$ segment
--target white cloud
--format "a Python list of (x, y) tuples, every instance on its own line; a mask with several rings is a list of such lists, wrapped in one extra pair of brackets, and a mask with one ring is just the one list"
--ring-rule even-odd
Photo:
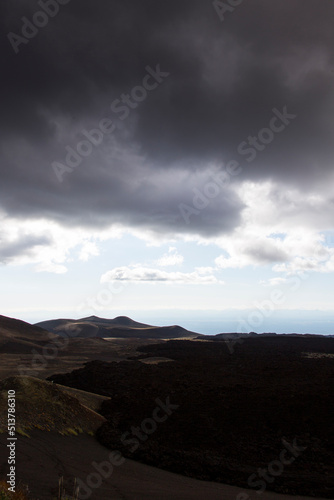
[(83, 242), (81, 250), (79, 255), (79, 259), (84, 262), (88, 261), (91, 257), (98, 256), (99, 254), (99, 250), (95, 242), (88, 241), (84, 241), (86, 242)]
[(157, 260), (156, 264), (159, 266), (163, 267), (179, 265), (183, 263), (184, 259), (184, 257), (178, 253), (176, 248), (174, 247), (170, 247), (168, 253), (165, 253), (161, 258)]
[(256, 235), (246, 231), (242, 232), (236, 232), (233, 238), (225, 238), (225, 243), (221, 242), (229, 255), (229, 257), (222, 255), (215, 259), (215, 262), (218, 267), (222, 269), (229, 268), (242, 268), (251, 265), (265, 265), (277, 262), (283, 262), (289, 259), (288, 255), (284, 250), (282, 241), (263, 235)]
[(194, 285), (201, 284), (213, 284), (218, 283), (218, 279), (211, 273), (201, 273), (197, 271), (191, 273), (173, 272), (168, 272), (157, 269), (145, 267), (139, 267), (135, 266), (129, 267), (124, 266), (122, 267), (115, 268), (105, 273), (101, 278), (101, 283), (104, 283), (114, 281), (122, 281), (148, 283), (160, 282), (161, 283), (190, 284)]
[(330, 197), (313, 193), (303, 193), (296, 190), (288, 190), (272, 182), (253, 183), (247, 182), (237, 187), (238, 194), (247, 206), (243, 213), (242, 224), (231, 234), (216, 239), (215, 242), (226, 252), (214, 261), (219, 269), (234, 268), (243, 268), (247, 266), (255, 266), (272, 265), (274, 271), (291, 274), (309, 270), (325, 272), (333, 271), (333, 262), (334, 249), (329, 244), (330, 239), (326, 237), (327, 231), (333, 230), (333, 222), (329, 214), (331, 203)]
[(214, 271), (217, 271), (217, 268), (209, 267), (196, 267), (195, 269), (200, 275), (211, 274), (209, 273), (214, 273)]
[(65, 274), (67, 271), (67, 267), (63, 265), (58, 264), (51, 262), (45, 262), (38, 264), (34, 269), (38, 272), (45, 272), (57, 274)]
[[(207, 237), (186, 233), (177, 238), (188, 244), (214, 244), (225, 252), (214, 260), (218, 269), (237, 268), (241, 269), (247, 266), (271, 266), (275, 272), (289, 274), (310, 270), (322, 272), (334, 272), (333, 229), (332, 208), (333, 202), (329, 188), (321, 194), (315, 192), (305, 192), (289, 189), (272, 181), (235, 183), (230, 187), (245, 206), (239, 226), (232, 232), (219, 237)], [(7, 216), (3, 211), (0, 215), (0, 262), (10, 265), (32, 264), (38, 272), (64, 273), (75, 258), (85, 262), (99, 255), (99, 247), (101, 243), (128, 234), (146, 241), (147, 245), (160, 246), (167, 243), (176, 245), (176, 241), (172, 234), (163, 233), (159, 236), (144, 228), (139, 229), (119, 225), (93, 230), (79, 227), (70, 228), (46, 219), (30, 219), (24, 220)], [(168, 251), (155, 261), (152, 267), (178, 266), (184, 262), (184, 257), (179, 254), (175, 246), (170, 246)], [(215, 276), (213, 267), (203, 274), (197, 267), (195, 272), (199, 276)]]
[(87, 229), (63, 227), (59, 224), (45, 219), (34, 220), (30, 219), (24, 221), (20, 219), (6, 217), (5, 214), (0, 214), (0, 262), (13, 266), (32, 264), (37, 272), (47, 272), (59, 274), (67, 272), (67, 266), (76, 258), (83, 261), (87, 261), (92, 257), (99, 255), (98, 242), (120, 237), (121, 233), (118, 228), (93, 232)]
[(279, 277), (275, 278), (273, 278), (266, 281), (267, 280), (262, 280), (258, 283), (261, 285), (266, 286), (273, 286), (271, 287), (277, 286), (283, 284), (287, 282), (287, 278)]
[(300, 273), (309, 272), (313, 271), (314, 272), (326, 273), (334, 271), (334, 252), (330, 259), (325, 262), (316, 258), (304, 258), (296, 257), (290, 262), (286, 264), (277, 265), (272, 268), (276, 272), (284, 273), (288, 275), (294, 275)]

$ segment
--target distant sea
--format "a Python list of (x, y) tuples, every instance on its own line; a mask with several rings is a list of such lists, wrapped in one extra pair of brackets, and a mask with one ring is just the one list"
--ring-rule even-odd
[(189, 330), (204, 334), (212, 335), (227, 332), (238, 332), (243, 333), (253, 331), (257, 333), (265, 333), (274, 332), (279, 334), (288, 333), (304, 333), (328, 335), (334, 335), (334, 312), (310, 311), (276, 311), (272, 313), (267, 317), (253, 310), (221, 311), (167, 311), (162, 310), (157, 315), (157, 311), (134, 311), (128, 315), (133, 316), (138, 321), (150, 323), (160, 326), (171, 324), (177, 324)]

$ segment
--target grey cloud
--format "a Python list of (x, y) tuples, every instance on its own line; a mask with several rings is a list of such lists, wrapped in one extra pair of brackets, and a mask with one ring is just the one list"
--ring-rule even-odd
[(157, 269), (145, 267), (135, 267), (131, 268), (127, 267), (118, 267), (106, 272), (101, 278), (101, 283), (116, 281), (143, 282), (153, 282), (188, 284), (210, 284), (218, 282), (217, 278), (211, 273), (200, 273), (196, 271), (190, 273), (174, 272), (168, 272)]
[[(221, 23), (210, 2), (183, 0), (164, 2), (125, 0), (121, 2), (102, 0), (93, 3), (86, 0), (72, 0), (33, 38), (15, 54), (7, 39), (8, 30), (20, 33), (22, 16), (30, 17), (40, 8), (37, 1), (13, 2), (4, 0), (0, 7), (2, 44), (0, 54), (4, 63), (0, 85), (4, 99), (0, 127), (2, 134), (0, 204), (7, 213), (20, 218), (42, 216), (69, 225), (100, 227), (115, 223), (150, 229), (162, 233), (198, 233), (207, 236), (229, 232), (238, 226), (244, 205), (237, 195), (227, 189), (186, 225), (178, 210), (179, 203), (191, 204), (193, 195), (196, 172), (204, 172), (210, 162), (221, 162), (236, 159), (242, 163), (244, 173), (234, 181), (272, 179), (285, 185), (302, 185), (306, 190), (328, 184), (332, 172), (333, 144), (333, 55), (334, 51), (332, 23), (334, 8), (333, 0), (297, 0), (290, 2), (259, 0), (243, 3)], [(50, 166), (53, 161), (64, 159), (66, 145), (75, 147), (80, 138), (80, 129), (96, 127), (103, 117), (112, 118), (117, 126), (114, 137), (126, 152), (136, 149), (144, 161), (146, 172), (144, 179), (142, 163), (128, 155), (126, 161), (108, 158), (105, 147), (101, 146), (59, 185)], [(147, 65), (158, 65), (171, 76), (132, 112), (130, 117), (123, 121), (109, 109), (111, 102), (141, 83)], [(274, 106), (281, 110), (285, 104), (297, 119), (250, 163), (237, 152), (238, 144), (268, 125)], [(189, 171), (189, 182), (181, 181), (175, 171)], [(155, 184), (149, 180), (162, 171)]]
[[(5, 193), (3, 199), (12, 216), (19, 218), (37, 218), (42, 215), (67, 226), (76, 226), (96, 228), (104, 228), (114, 224), (151, 230), (157, 233), (175, 235), (186, 233), (211, 236), (232, 231), (240, 222), (244, 205), (241, 199), (232, 191), (222, 188), (214, 199), (203, 203), (203, 187), (212, 179), (207, 175), (186, 174), (186, 172), (157, 170), (152, 165), (147, 165), (138, 157), (129, 155), (125, 157), (126, 161), (112, 160), (114, 168), (110, 171), (108, 162), (102, 159), (100, 154), (95, 154), (65, 178), (61, 185), (55, 177), (50, 165), (43, 161), (43, 156), (39, 156), (41, 178), (38, 190), (31, 182), (29, 165), (25, 164), (25, 168), (21, 172), (21, 182), (15, 187), (16, 199)], [(183, 217), (183, 213), (180, 209), (181, 203), (191, 211), (188, 219)], [(43, 173), (44, 168), (48, 169), (49, 179), (42, 185)], [(203, 205), (203, 209), (194, 209), (194, 200)], [(10, 171), (7, 175), (10, 182), (15, 183)], [(54, 186), (50, 195), (52, 181)]]
[(273, 245), (268, 245), (254, 244), (249, 246), (245, 250), (245, 254), (252, 258), (255, 261), (262, 264), (269, 264), (277, 262), (284, 262), (290, 259), (287, 253), (282, 250), (277, 248)]
[(31, 254), (36, 247), (40, 246), (49, 245), (51, 242), (48, 237), (40, 237), (28, 235), (24, 235), (17, 238), (13, 241), (4, 241), (4, 238), (0, 238), (0, 262), (6, 263), (15, 258), (18, 257)]

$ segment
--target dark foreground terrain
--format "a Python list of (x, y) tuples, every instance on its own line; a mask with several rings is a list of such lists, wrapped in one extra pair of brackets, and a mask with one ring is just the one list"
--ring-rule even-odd
[[(58, 498), (58, 478), (63, 476), (65, 490), (67, 494), (66, 499), (70, 500), (75, 477), (81, 486), (79, 499), (100, 500), (244, 500), (256, 500), (259, 496), (251, 491), (216, 483), (200, 481), (165, 471), (130, 460), (120, 460), (116, 454), (112, 465), (110, 459), (110, 451), (101, 445), (92, 437), (88, 435), (70, 436), (62, 436), (58, 434), (39, 431), (33, 431), (30, 439), (26, 437), (20, 437), (18, 446), (17, 465), (17, 477), (20, 478), (19, 485), (25, 490), (25, 485), (29, 485), (29, 499), (38, 500), (54, 500)], [(6, 451), (6, 436), (0, 433), (0, 476), (5, 477), (7, 470), (5, 463)], [(261, 496), (261, 500), (308, 500), (304, 497), (283, 496), (265, 491)], [(104, 475), (99, 474), (98, 469)]]
[[(269, 491), (334, 499), (334, 404), (334, 339), (322, 337), (277, 337), (243, 339), (235, 346), (232, 354), (225, 341), (202, 341), (175, 340), (139, 348), (138, 357), (168, 358), (174, 361), (155, 364), (144, 364), (138, 360), (115, 362), (94, 361), (71, 373), (51, 376), (54, 382), (111, 397), (102, 406), (102, 414), (108, 419), (97, 432), (99, 441), (110, 448), (120, 450), (124, 456), (192, 477), (250, 488), (255, 492)], [(249, 500), (246, 495), (240, 500)]]
[[(55, 499), (59, 478), (63, 476), (67, 492), (71, 493), (75, 476), (85, 481), (95, 470), (93, 464), (102, 462), (114, 450), (118, 450), (126, 457), (149, 464), (145, 465), (129, 460), (118, 467), (84, 498), (144, 500), (196, 500), (203, 499), (268, 500), (280, 498), (279, 492), (297, 500), (305, 497), (334, 498), (333, 462), (334, 448), (333, 425), (334, 339), (316, 336), (295, 336), (222, 334), (215, 337), (201, 337), (174, 326), (160, 329), (140, 324), (124, 317), (107, 320), (91, 317), (66, 325), (66, 338), (57, 333), (13, 319), (0, 316), (0, 378), (2, 382), (0, 417), (0, 481), (8, 472), (6, 438), (6, 392), (9, 387), (17, 391), (17, 477), (21, 485), (28, 485), (33, 499)], [(106, 320), (114, 338), (89, 338), (91, 333), (106, 328)], [(175, 340), (160, 339), (166, 334), (175, 336)], [(63, 385), (43, 381), (47, 376)], [(99, 442), (92, 435), (96, 428)], [(105, 418), (88, 410), (104, 414)]]

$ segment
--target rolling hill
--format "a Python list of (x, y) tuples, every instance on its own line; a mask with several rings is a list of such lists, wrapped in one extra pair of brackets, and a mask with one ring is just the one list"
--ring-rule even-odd
[(125, 316), (121, 316), (111, 319), (99, 318), (95, 316), (75, 320), (71, 319), (59, 319), (41, 322), (35, 325), (61, 336), (65, 336), (83, 338), (127, 338), (156, 339), (191, 338), (199, 336), (199, 333), (191, 332), (177, 325), (158, 327), (137, 322)]
[(37, 325), (32, 325), (23, 321), (3, 316), (0, 316), (0, 352), (13, 353), (18, 353), (22, 354), (31, 352), (32, 349), (37, 349), (49, 342), (56, 339), (58, 336), (49, 331), (45, 330)]
[(0, 432), (5, 432), (7, 429), (7, 416), (8, 412), (7, 393), (9, 389), (15, 391), (17, 422), (17, 430), (19, 434), (24, 435), (29, 434), (31, 430), (36, 429), (47, 431), (53, 431), (64, 435), (69, 434), (75, 435), (82, 432), (93, 433), (101, 426), (105, 419), (87, 406), (80, 403), (79, 399), (75, 396), (75, 392), (70, 393), (55, 384), (29, 376), (16, 376), (0, 381)]
[(0, 315), (0, 353), (1, 357), (0, 370), (0, 380), (15, 374), (28, 375), (41, 378), (54, 373), (55, 369), (68, 371), (69, 367), (74, 368), (79, 366), (92, 359), (103, 359), (111, 361), (119, 359), (118, 346), (115, 346), (99, 337), (91, 336), (74, 338), (63, 338), (55, 332), (45, 330), (37, 325), (32, 325), (26, 322)]

